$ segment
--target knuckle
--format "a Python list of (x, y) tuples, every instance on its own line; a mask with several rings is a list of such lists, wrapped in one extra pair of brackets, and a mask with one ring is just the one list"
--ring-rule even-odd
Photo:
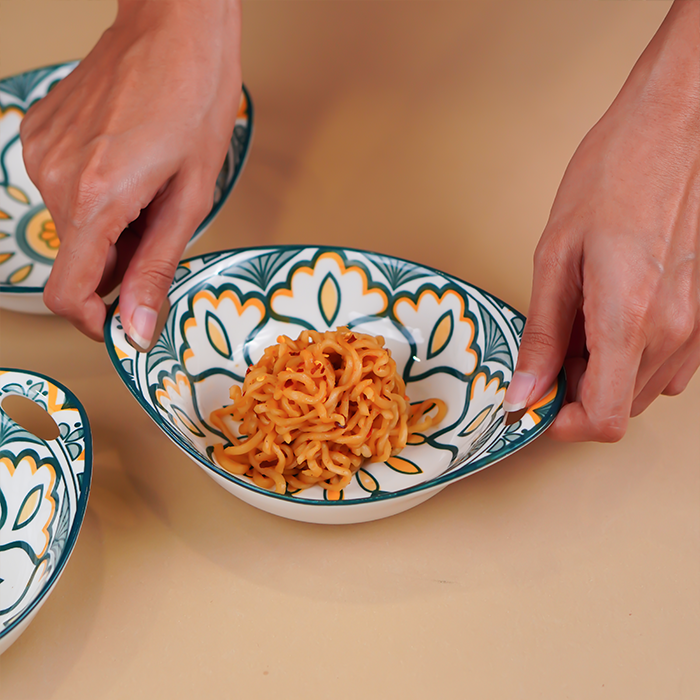
[(31, 111), (30, 109), (24, 116), (20, 122), (19, 127), (20, 139), (24, 146), (26, 141), (30, 130), (31, 123), (29, 115)]
[(212, 200), (205, 198), (199, 197), (191, 202), (188, 208), (191, 213), (192, 219), (191, 218), (192, 228), (196, 229), (201, 225), (208, 215), (212, 207)]
[(535, 268), (544, 271), (559, 271), (572, 254), (572, 238), (571, 233), (576, 227), (568, 220), (559, 219), (554, 222), (549, 222), (534, 251), (533, 258)]
[(28, 139), (22, 146), (22, 156), (27, 174), (33, 183), (42, 190), (47, 187), (51, 186), (53, 182), (51, 170), (52, 165), (51, 161), (47, 156), (44, 145), (39, 138), (33, 137)]
[(192, 184), (189, 200), (187, 203), (188, 207), (192, 212), (193, 216), (196, 220), (197, 225), (203, 221), (209, 213), (213, 205), (215, 188), (215, 182), (210, 182), (208, 178), (201, 176)]
[(165, 291), (167, 290), (172, 282), (177, 264), (178, 263), (163, 259), (149, 260), (147, 267), (146, 265), (140, 270), (139, 275), (142, 281), (150, 288)]
[(607, 416), (593, 416), (589, 417), (594, 436), (599, 442), (612, 443), (620, 441), (625, 435), (627, 427), (627, 419), (617, 416), (609, 415)]
[(563, 257), (563, 247), (559, 237), (555, 236), (545, 239), (541, 239), (536, 248), (533, 257), (533, 265), (536, 272), (542, 277), (549, 279), (556, 276), (561, 269)]
[(614, 339), (615, 347), (626, 356), (642, 350), (648, 341), (647, 333), (649, 327), (647, 310), (643, 304), (635, 303), (623, 307), (620, 312), (606, 318), (600, 329), (600, 333), (590, 341), (591, 350), (601, 351), (602, 347), (610, 342), (610, 339)]
[(618, 320), (620, 327), (625, 333), (626, 336), (636, 336), (641, 333), (646, 326), (650, 315), (651, 307), (651, 300), (638, 296), (633, 299), (626, 299), (623, 308)]
[(74, 215), (78, 221), (90, 215), (110, 193), (113, 189), (114, 184), (106, 160), (105, 147), (104, 142), (100, 141), (93, 145), (92, 151), (80, 170), (76, 180), (73, 207)]
[(63, 288), (58, 284), (54, 282), (50, 277), (44, 289), (43, 298), (44, 302), (47, 308), (55, 314), (65, 317), (69, 317), (72, 315), (73, 307)]
[(22, 138), (22, 148), (23, 158), (29, 175), (32, 176), (39, 170), (39, 164), (41, 161), (41, 155), (38, 140), (31, 138)]
[(36, 103), (30, 107), (21, 120), (19, 126), (20, 139), (24, 146), (29, 139), (31, 133), (33, 128), (37, 110), (38, 103)]
[(46, 189), (50, 190), (58, 187), (66, 181), (65, 163), (63, 158), (59, 157), (55, 152), (49, 152), (43, 159), (38, 169), (39, 173), (39, 178), (42, 189)]
[(696, 330), (696, 323), (695, 314), (688, 309), (678, 313), (674, 314), (669, 321), (665, 330), (665, 334), (669, 341), (678, 347), (682, 346), (689, 340)]
[(554, 351), (557, 347), (553, 330), (540, 321), (527, 321), (523, 334), (522, 344), (537, 352)]
[(86, 167), (81, 173), (76, 184), (73, 205), (73, 220), (76, 225), (80, 225), (84, 219), (94, 212), (109, 190), (109, 186), (105, 179), (101, 177), (90, 167)]

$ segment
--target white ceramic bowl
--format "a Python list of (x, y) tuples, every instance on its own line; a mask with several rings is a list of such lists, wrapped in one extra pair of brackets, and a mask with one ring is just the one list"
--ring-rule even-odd
[[(79, 64), (74, 61), (27, 72), (0, 80), (0, 307), (28, 313), (49, 313), (43, 302), (43, 291), (59, 248), (59, 243), (54, 224), (36, 188), (27, 175), (23, 161), (19, 130), (20, 121), (31, 105), (46, 95), (53, 86), (67, 75)], [(245, 163), (252, 135), (253, 110), (249, 95), (244, 87), (239, 112), (226, 159), (218, 177), (211, 211), (192, 237), (190, 245), (207, 229), (231, 193)]]
[[(150, 352), (139, 352), (128, 341), (120, 321), (118, 300), (109, 312), (105, 327), (106, 346), (119, 375), (156, 424), (218, 483), (245, 502), (283, 517), (318, 523), (353, 523), (389, 516), (419, 504), (453, 482), (497, 462), (532, 441), (550, 425), (561, 405), (566, 387), (563, 373), (546, 397), (512, 425), (506, 425), (502, 401), (514, 367), (525, 318), (501, 300), (458, 279), (420, 265), (392, 257), (348, 249), (320, 247), (271, 247), (215, 253), (181, 263), (169, 294), (171, 309), (162, 333)], [(229, 390), (233, 383), (241, 384), (246, 370), (281, 333), (295, 338), (305, 328), (324, 330), (346, 325), (384, 338), (403, 375), (411, 401), (440, 397), (448, 404), (447, 418), (388, 462), (363, 467), (336, 500), (328, 500), (329, 492), (317, 486), (296, 494), (277, 495), (256, 486), (248, 478), (229, 474), (211, 459), (212, 446), (223, 439), (208, 418), (212, 410), (230, 403)]]
[(9, 647), (25, 629), (53, 589), (73, 550), (85, 515), (92, 471), (92, 453), (90, 429), (86, 413), (74, 395), (66, 388), (45, 376), (24, 370), (0, 369), (0, 406), (8, 395), (28, 397), (48, 412), (59, 428), (58, 438), (51, 440), (42, 440), (15, 423), (0, 407), (0, 654)]

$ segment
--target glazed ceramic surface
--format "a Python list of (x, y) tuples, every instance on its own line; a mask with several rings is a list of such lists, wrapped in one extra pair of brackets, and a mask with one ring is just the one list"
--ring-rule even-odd
[[(0, 306), (14, 310), (32, 313), (48, 313), (41, 297), (59, 247), (59, 241), (54, 223), (37, 190), (25, 171), (19, 134), (20, 121), (31, 105), (46, 95), (53, 86), (71, 72), (79, 63), (75, 61), (25, 73), (0, 80)], [(225, 161), (217, 179), (212, 209), (193, 236), (190, 244), (200, 236), (209, 225), (229, 196), (246, 160), (252, 132), (252, 103), (244, 87), (235, 127)]]
[[(411, 262), (367, 252), (323, 247), (271, 247), (218, 253), (191, 259), (180, 264), (169, 295), (171, 311), (159, 340), (149, 352), (139, 352), (129, 343), (120, 321), (118, 302), (113, 306), (106, 322), (105, 337), (110, 356), (122, 379), (158, 426), (223, 487), (254, 506), (289, 518), (322, 523), (358, 522), (392, 515), (420, 503), (450, 483), (502, 459), (530, 442), (548, 427), (562, 403), (565, 382), (562, 375), (546, 396), (517, 422), (507, 426), (502, 402), (516, 359), (525, 317), (498, 299), (458, 279)], [(417, 436), (399, 455), (382, 464), (366, 464), (335, 500), (328, 500), (332, 494), (318, 486), (294, 494), (278, 495), (255, 486), (247, 477), (233, 476), (212, 461), (212, 446), (224, 439), (210, 421), (211, 410), (230, 404), (229, 388), (242, 383), (246, 370), (281, 333), (296, 338), (303, 329), (327, 330), (346, 325), (361, 332), (383, 336), (403, 376), (411, 402), (440, 397), (449, 407), (444, 421), (424, 435)]]
[[(73, 394), (59, 384), (41, 375), (24, 371), (10, 369), (0, 370), (0, 653), (6, 649), (24, 630), (48, 596), (64, 568), (73, 549), (84, 518), (91, 479), (92, 450), (89, 423), (84, 410)], [(1, 408), (2, 402), (9, 394), (28, 397), (48, 412), (57, 424), (60, 434), (53, 440), (42, 440), (15, 423)]]

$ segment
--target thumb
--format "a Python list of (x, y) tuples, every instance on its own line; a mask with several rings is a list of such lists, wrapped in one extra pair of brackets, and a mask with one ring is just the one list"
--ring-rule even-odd
[(130, 261), (122, 281), (119, 304), (122, 324), (129, 337), (143, 349), (149, 348), (153, 339), (159, 312), (165, 300), (183, 251), (196, 229), (206, 216), (211, 208), (214, 189), (214, 182), (203, 185), (187, 181), (178, 174), (151, 204), (145, 212), (142, 237)]
[(574, 320), (582, 299), (582, 288), (580, 271), (581, 259), (570, 247), (564, 247), (546, 236), (546, 231), (535, 254), (532, 291), (530, 308), (524, 330), (515, 371), (505, 395), (503, 406), (506, 412), (519, 411), (535, 403), (549, 390), (564, 363)]

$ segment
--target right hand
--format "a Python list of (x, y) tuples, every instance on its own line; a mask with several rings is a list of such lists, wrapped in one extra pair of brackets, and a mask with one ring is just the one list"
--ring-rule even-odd
[(91, 339), (102, 340), (106, 308), (101, 297), (121, 282), (120, 313), (125, 330), (142, 348), (150, 345), (157, 316), (187, 242), (211, 208), (216, 178), (224, 161), (239, 106), (241, 86), (239, 0), (120, 0), (117, 18), (87, 57), (43, 99), (29, 110), (20, 127), (26, 167), (55, 222), (61, 245), (43, 296), (48, 309), (67, 318)]

